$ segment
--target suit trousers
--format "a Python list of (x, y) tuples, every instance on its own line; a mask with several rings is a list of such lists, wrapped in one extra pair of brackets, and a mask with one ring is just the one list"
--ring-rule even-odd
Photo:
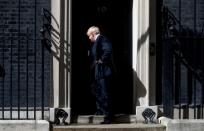
[(112, 88), (113, 81), (112, 78), (113, 80), (112, 76), (107, 76), (109, 77), (106, 77), (96, 80), (95, 92), (96, 102), (96, 110), (97, 108), (96, 114), (99, 115), (105, 115), (107, 117), (111, 117), (113, 113), (112, 102), (112, 90), (113, 86)]

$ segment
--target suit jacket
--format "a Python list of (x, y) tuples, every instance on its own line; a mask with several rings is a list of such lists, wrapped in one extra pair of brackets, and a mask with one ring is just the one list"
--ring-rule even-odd
[[(93, 66), (94, 73), (95, 79), (98, 79), (103, 78), (109, 76), (113, 74), (113, 70), (112, 55), (112, 45), (110, 41), (104, 36), (103, 35), (99, 35), (96, 40), (94, 44), (92, 45), (91, 52), (92, 61), (91, 62)], [(97, 63), (98, 60), (101, 60), (102, 62), (101, 64)]]

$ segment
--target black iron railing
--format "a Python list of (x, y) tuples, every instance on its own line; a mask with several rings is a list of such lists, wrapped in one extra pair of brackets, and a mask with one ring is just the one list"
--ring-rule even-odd
[[(49, 104), (49, 84), (46, 84), (46, 82), (50, 82), (49, 73), (49, 60), (50, 55), (44, 45), (44, 39), (33, 39), (28, 37), (21, 37), (23, 38), (15, 37), (1, 37), (0, 39), (2, 57), (1, 58), (1, 64), (4, 75), (1, 76), (0, 81), (0, 91), (1, 95), (0, 106), (0, 119), (37, 119), (37, 113), (41, 113), (41, 119), (44, 119), (44, 111), (48, 110)], [(33, 47), (36, 43), (38, 50)], [(20, 42), (21, 46), (17, 46)]]
[(167, 7), (163, 7), (162, 14), (163, 18), (162, 19), (162, 30), (163, 34), (162, 41), (162, 46), (163, 51), (162, 56), (162, 94), (163, 98), (162, 103), (164, 110), (164, 115), (172, 118), (175, 114), (174, 109), (178, 107), (179, 113), (179, 118), (190, 118), (189, 111), (191, 109), (193, 109), (193, 118), (204, 118), (203, 114), (204, 94), (204, 54), (203, 52), (204, 48), (203, 43), (204, 45), (204, 34), (195, 30), (195, 25), (194, 30), (186, 27), (182, 26), (181, 22), (175, 17)]
[[(0, 61), (0, 119), (44, 119), (49, 116), (49, 99), (51, 80), (51, 61), (50, 46), (51, 48), (50, 39), (50, 31), (45, 29), (50, 25), (50, 21), (47, 17), (45, 13), (45, 9), (43, 9), (42, 16), (42, 30), (36, 30), (37, 26), (36, 24), (34, 28), (27, 24), (27, 28), (23, 27), (25, 30), (20, 29), (20, 19), (19, 21), (18, 32), (9, 32), (8, 29), (9, 25), (6, 24), (0, 25), (0, 54), (1, 52)], [(30, 31), (34, 29), (34, 34)], [(35, 17), (35, 24), (37, 21)]]

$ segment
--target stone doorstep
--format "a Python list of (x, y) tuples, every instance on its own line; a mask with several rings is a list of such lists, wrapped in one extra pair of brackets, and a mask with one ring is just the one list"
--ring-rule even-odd
[(79, 124), (92, 124), (90, 123), (94, 124), (98, 124), (104, 120), (104, 116), (100, 116), (88, 115), (79, 115), (76, 119), (76, 123)]
[[(74, 123), (81, 124), (98, 124), (102, 122), (103, 120), (104, 122), (104, 116), (102, 115), (79, 115), (74, 121)], [(122, 115), (119, 114), (115, 116), (114, 123), (135, 123), (135, 115)]]
[(45, 120), (0, 120), (0, 131), (49, 131), (50, 129), (49, 122)]
[(97, 125), (92, 124), (82, 125), (73, 125), (73, 124), (66, 126), (53, 126), (51, 129), (51, 131), (83, 131), (81, 130), (86, 131), (93, 131), (91, 130), (95, 131), (97, 130), (98, 131), (117, 131), (115, 130), (120, 131), (134, 131), (132, 130), (137, 131), (165, 131), (166, 129), (166, 127), (160, 124), (146, 124), (136, 123), (138, 124), (134, 123), (129, 123), (131, 124), (106, 124), (102, 125), (97, 124)]
[(202, 119), (172, 119), (165, 117), (161, 117), (160, 116), (159, 121), (162, 125), (166, 126), (167, 130), (168, 131), (203, 131), (204, 127), (204, 120)]

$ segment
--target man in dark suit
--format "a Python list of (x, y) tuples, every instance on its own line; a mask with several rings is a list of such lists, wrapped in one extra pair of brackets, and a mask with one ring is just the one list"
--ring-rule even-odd
[(112, 45), (110, 41), (104, 36), (100, 34), (100, 32), (99, 28), (95, 26), (91, 26), (87, 31), (87, 35), (92, 43), (90, 53), (91, 73), (92, 79), (92, 83), (94, 90), (94, 94), (96, 98), (96, 115), (105, 115), (105, 120), (101, 123), (104, 124), (110, 124), (112, 121), (113, 117), (112, 98), (111, 92), (113, 85), (113, 72), (112, 53)]

